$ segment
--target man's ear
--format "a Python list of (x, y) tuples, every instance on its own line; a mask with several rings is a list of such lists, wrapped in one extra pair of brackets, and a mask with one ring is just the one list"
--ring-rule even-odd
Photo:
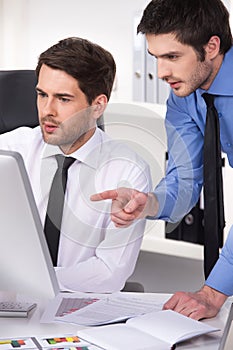
[(212, 36), (206, 46), (205, 45), (206, 56), (211, 60), (217, 57), (220, 53), (220, 42), (221, 42), (219, 37), (217, 36)]
[(101, 117), (107, 105), (108, 101), (107, 96), (103, 94), (97, 96), (93, 102), (92, 104), (94, 113), (93, 112), (93, 116), (96, 120), (100, 117)]

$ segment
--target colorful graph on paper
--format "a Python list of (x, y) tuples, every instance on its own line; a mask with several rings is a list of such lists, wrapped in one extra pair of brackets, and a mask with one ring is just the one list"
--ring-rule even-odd
[(56, 312), (55, 317), (62, 317), (73, 312), (74, 312), (99, 300), (98, 298), (62, 298), (62, 300)]

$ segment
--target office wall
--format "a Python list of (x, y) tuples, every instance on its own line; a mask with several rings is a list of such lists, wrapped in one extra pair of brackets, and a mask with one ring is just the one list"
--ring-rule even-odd
[(113, 54), (117, 64), (117, 81), (115, 86), (116, 90), (113, 95), (113, 98), (128, 100), (132, 98), (133, 27), (133, 22), (134, 14), (138, 12), (141, 13), (143, 9), (150, 0), (120, 0), (116, 1), (110, 0), (67, 0), (63, 1), (59, 0), (0, 0), (0, 32), (0, 47), (1, 51), (0, 60), (0, 69), (34, 68), (39, 54), (60, 39), (70, 36), (78, 36), (86, 38), (98, 43), (107, 49)]
[[(114, 55), (117, 65), (117, 79), (112, 99), (130, 100), (133, 96), (133, 45), (134, 25), (133, 20), (136, 14), (139, 14), (139, 19), (143, 9), (151, 0), (120, 0), (116, 1), (112, 0), (67, 0), (63, 1), (59, 0), (0, 0), (0, 69), (34, 68), (36, 64), (38, 55), (49, 46), (62, 38), (69, 36), (80, 36), (89, 39), (98, 43), (110, 51)], [(232, 5), (232, 0), (223, 0), (230, 11)]]

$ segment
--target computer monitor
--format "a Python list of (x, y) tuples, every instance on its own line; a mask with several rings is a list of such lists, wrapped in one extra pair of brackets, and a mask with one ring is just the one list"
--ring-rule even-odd
[(226, 323), (223, 334), (218, 350), (232, 350), (233, 346), (233, 304), (232, 302), (230, 309)]
[(58, 284), (48, 249), (39, 215), (22, 156), (16, 152), (0, 150), (0, 291), (9, 291), (42, 299), (52, 299), (59, 291)]

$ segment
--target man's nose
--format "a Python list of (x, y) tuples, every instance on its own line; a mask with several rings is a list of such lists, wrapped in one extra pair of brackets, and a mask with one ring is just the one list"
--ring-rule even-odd
[(157, 74), (159, 79), (164, 79), (170, 76), (171, 76), (171, 70), (168, 64), (165, 62), (158, 60), (157, 63)]
[(44, 116), (49, 115), (55, 116), (56, 115), (56, 111), (55, 102), (53, 99), (47, 98), (42, 102), (44, 103), (40, 106), (41, 108), (41, 110)]

